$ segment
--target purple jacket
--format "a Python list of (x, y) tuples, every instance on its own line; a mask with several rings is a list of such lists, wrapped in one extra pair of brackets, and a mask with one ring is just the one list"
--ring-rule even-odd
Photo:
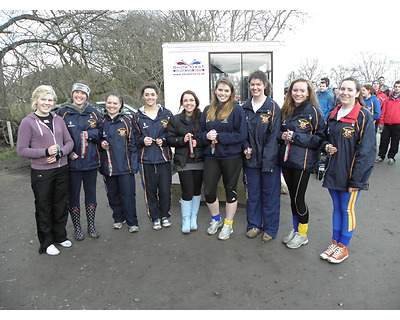
[[(31, 159), (31, 165), (32, 169), (45, 170), (61, 167), (68, 164), (67, 156), (72, 151), (74, 144), (63, 119), (59, 116), (53, 114), (53, 133), (33, 112), (24, 118), (19, 126), (16, 150), (19, 156), (29, 158)], [(55, 144), (60, 146), (63, 156), (56, 162), (49, 164), (47, 162), (46, 149)]]

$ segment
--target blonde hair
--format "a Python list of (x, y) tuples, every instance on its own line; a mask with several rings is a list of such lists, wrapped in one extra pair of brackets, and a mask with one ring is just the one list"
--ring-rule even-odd
[[(235, 95), (235, 91), (234, 87), (232, 83), (229, 79), (225, 78), (221, 78), (217, 80), (214, 91), (217, 89), (220, 84), (223, 84), (228, 85), (231, 91), (231, 95), (228, 101), (223, 104), (221, 109), (218, 115), (218, 121), (222, 121), (228, 118), (234, 108)], [(214, 94), (214, 97), (207, 112), (206, 120), (209, 121), (214, 121), (216, 118), (216, 113), (218, 109), (219, 105), (219, 103), (218, 99)]]
[(49, 94), (53, 96), (54, 102), (55, 104), (57, 100), (57, 98), (56, 93), (52, 87), (48, 85), (41, 85), (35, 89), (32, 94), (31, 100), (31, 104), (32, 110), (35, 110), (37, 107), (37, 102), (43, 97)]
[(309, 95), (308, 99), (311, 104), (317, 107), (320, 107), (318, 101), (318, 99), (314, 90), (311, 82), (308, 80), (304, 78), (298, 78), (292, 82), (286, 94), (285, 100), (283, 105), (281, 109), (282, 119), (282, 121), (293, 115), (293, 113), (296, 107), (294, 100), (292, 96), (292, 91), (295, 84), (299, 82), (303, 82), (307, 84), (307, 90)]

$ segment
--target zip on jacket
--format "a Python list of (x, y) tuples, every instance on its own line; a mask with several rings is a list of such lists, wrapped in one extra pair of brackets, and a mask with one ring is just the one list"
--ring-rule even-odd
[[(205, 147), (204, 152), (206, 157), (218, 159), (232, 159), (243, 155), (243, 145), (247, 138), (247, 126), (246, 119), (243, 108), (240, 105), (236, 104), (228, 118), (222, 121), (218, 120), (218, 110), (214, 121), (207, 121), (206, 118), (210, 105), (206, 107), (201, 117), (201, 126), (200, 137)], [(212, 142), (206, 138), (207, 133), (213, 129), (218, 132), (217, 141), (219, 142), (215, 144), (215, 153), (212, 152)]]
[[(68, 164), (67, 156), (73, 148), (74, 144), (62, 118), (54, 114), (52, 118), (53, 131), (33, 113), (31, 113), (23, 119), (19, 127), (17, 142), (17, 152), (19, 156), (29, 158), (31, 159), (31, 166), (33, 169), (44, 170), (60, 167)], [(47, 163), (47, 158), (46, 151), (50, 146), (57, 144), (60, 146), (61, 157), (55, 162), (51, 164)]]
[[(98, 128), (100, 133), (99, 149), (100, 157), (100, 166), (99, 171), (102, 175), (113, 176), (131, 173), (136, 173), (138, 170), (137, 149), (131, 118), (125, 115), (120, 114), (111, 119), (109, 115), (105, 115), (101, 120)], [(107, 141), (109, 145), (109, 149), (107, 151), (100, 146), (103, 141)]]
[[(168, 124), (172, 116), (172, 112), (164, 107), (159, 105), (159, 109), (156, 118), (152, 119), (143, 112), (143, 107), (138, 110), (133, 117), (135, 140), (137, 141), (139, 160), (140, 163), (149, 164), (159, 164), (169, 162), (171, 161), (171, 151), (166, 141), (167, 129)], [(154, 140), (150, 146), (146, 147), (144, 144), (144, 137), (150, 137), (154, 139), (162, 139), (163, 143), (161, 147), (158, 146)]]
[[(280, 145), (279, 154), (279, 160), (280, 166), (295, 169), (302, 170), (308, 172), (314, 172), (317, 163), (319, 159), (319, 148), (324, 139), (325, 122), (321, 109), (308, 102), (305, 102), (298, 106), (294, 112), (294, 115), (284, 120), (281, 125), (281, 130), (278, 135)], [(293, 131), (292, 140), (288, 147), (281, 138), (282, 134), (288, 130)]]
[(247, 100), (243, 106), (245, 112), (247, 123), (248, 133), (248, 137), (243, 149), (252, 148), (252, 153), (250, 159), (244, 158), (244, 164), (245, 167), (262, 169), (263, 172), (272, 172), (274, 167), (278, 164), (278, 151), (279, 147), (278, 142), (278, 136), (281, 124), (281, 114), (279, 106), (269, 97), (267, 97), (263, 105), (255, 113), (253, 110), (251, 99)]
[[(99, 155), (97, 147), (97, 144), (99, 140), (99, 132), (97, 127), (101, 117), (97, 110), (88, 103), (86, 101), (81, 110), (72, 105), (71, 100), (67, 100), (57, 112), (64, 120), (74, 142), (74, 147), (73, 152), (78, 155), (78, 158), (74, 160), (70, 160), (70, 169), (73, 171), (82, 171), (98, 169), (99, 165)], [(82, 143), (83, 139), (81, 135), (84, 131), (88, 133), (87, 146)]]
[(330, 143), (335, 146), (339, 151), (328, 158), (326, 171), (323, 180), (323, 187), (343, 191), (347, 191), (349, 187), (364, 190), (368, 190), (368, 179), (370, 176), (374, 165), (376, 150), (376, 143), (375, 128), (371, 114), (366, 108), (357, 103), (349, 114), (337, 120), (337, 112), (341, 106), (340, 105), (334, 109), (328, 119), (325, 135), (326, 140), (322, 145), (324, 150), (325, 145)]

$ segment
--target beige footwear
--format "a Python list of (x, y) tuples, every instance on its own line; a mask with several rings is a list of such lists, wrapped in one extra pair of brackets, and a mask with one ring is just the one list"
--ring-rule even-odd
[(262, 241), (264, 242), (268, 242), (273, 239), (271, 236), (264, 232), (262, 237)]
[(256, 237), (260, 232), (261, 234), (261, 230), (257, 228), (253, 228), (249, 230), (248, 230), (246, 234), (246, 235), (248, 238), (252, 238)]

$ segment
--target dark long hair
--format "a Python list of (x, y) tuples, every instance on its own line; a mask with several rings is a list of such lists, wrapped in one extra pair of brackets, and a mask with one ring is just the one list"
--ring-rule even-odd
[(180, 105), (182, 108), (183, 104), (183, 99), (185, 94), (188, 94), (193, 96), (195, 100), (195, 104), (196, 104), (195, 108), (191, 117), (191, 121), (194, 122), (195, 122), (198, 114), (199, 111), (200, 113), (199, 106), (200, 102), (199, 99), (195, 93), (191, 90), (187, 90), (183, 92), (180, 98)]
[[(345, 81), (350, 81), (354, 82), (354, 83), (356, 87), (356, 91), (359, 92), (359, 96), (357, 97), (356, 98), (356, 102), (359, 102), (361, 106), (365, 106), (365, 103), (361, 93), (362, 87), (359, 81), (352, 77), (350, 77), (343, 79), (341, 82), (341, 84)], [(341, 85), (339, 87), (339, 91), (341, 86)]]

